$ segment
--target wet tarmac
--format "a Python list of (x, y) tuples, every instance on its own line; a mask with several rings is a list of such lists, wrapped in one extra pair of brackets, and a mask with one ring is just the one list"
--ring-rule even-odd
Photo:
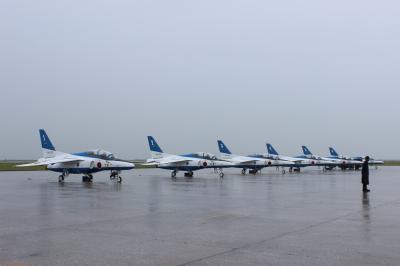
[(360, 172), (346, 171), (324, 172), (310, 169), (303, 172), (283, 175), (270, 168), (261, 175), (242, 176), (239, 169), (228, 169), (222, 181), (208, 170), (196, 172), (193, 179), (181, 177), (174, 181), (169, 176), (170, 172), (157, 169), (125, 171), (123, 184), (118, 184), (108, 180), (106, 173), (96, 175), (93, 184), (83, 184), (79, 176), (70, 176), (63, 185), (58, 183), (56, 172), (0, 172), (0, 265), (214, 265), (400, 265), (400, 167), (383, 167), (377, 170), (371, 170), (371, 191), (368, 195), (361, 192)]

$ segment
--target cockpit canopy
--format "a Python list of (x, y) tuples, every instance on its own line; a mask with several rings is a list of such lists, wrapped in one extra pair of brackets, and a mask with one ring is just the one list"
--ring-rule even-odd
[(114, 160), (115, 158), (114, 154), (113, 154), (110, 152), (104, 150), (98, 149), (94, 149), (96, 150), (91, 150), (86, 152), (86, 156), (90, 157), (97, 158), (105, 160)]
[(217, 160), (217, 159), (216, 155), (210, 153), (202, 152), (195, 152), (197, 153), (187, 154), (186, 156), (194, 158), (209, 160)]

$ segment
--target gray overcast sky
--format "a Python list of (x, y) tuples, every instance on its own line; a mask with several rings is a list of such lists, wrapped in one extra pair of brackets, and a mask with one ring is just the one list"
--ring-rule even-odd
[(379, 158), (400, 158), (399, 141), (400, 87), (400, 5), (398, 1), (340, 0), (277, 1), (253, 0), (150, 1), (116, 0), (59, 1), (1, 0), (0, 5), (0, 55), (1, 125), (0, 158), (36, 158), (41, 155), (37, 129), (44, 127), (58, 150), (71, 152), (100, 147), (112, 151), (122, 158), (143, 158), (148, 156), (147, 135), (154, 135), (163, 149), (171, 154), (198, 151), (217, 152), (216, 139), (222, 138), (234, 153), (246, 154), (265, 151), (265, 142), (272, 142), (282, 154), (297, 155), (301, 152), (300, 145), (307, 144), (315, 154), (327, 155), (329, 145), (334, 145), (342, 153), (348, 155), (369, 154)]

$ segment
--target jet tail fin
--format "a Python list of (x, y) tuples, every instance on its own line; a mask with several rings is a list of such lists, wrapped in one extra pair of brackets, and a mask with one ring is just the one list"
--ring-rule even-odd
[(313, 155), (309, 149), (305, 146), (302, 146), (303, 154), (306, 155)]
[(329, 149), (331, 156), (338, 157), (339, 155), (335, 150), (333, 147), (329, 147)]
[(150, 150), (150, 151), (152, 158), (158, 158), (162, 157), (163, 152), (164, 153), (156, 141), (153, 136), (148, 136), (148, 142)]
[(46, 158), (51, 158), (56, 156), (57, 154), (56, 150), (49, 137), (44, 129), (40, 129), (39, 132), (39, 134), (41, 142), (43, 157)]
[(219, 151), (224, 154), (232, 154), (230, 150), (228, 148), (224, 143), (222, 140), (218, 140), (217, 142), (218, 142)]
[(269, 155), (273, 155), (277, 156), (279, 155), (278, 153), (270, 143), (267, 143), (267, 151)]

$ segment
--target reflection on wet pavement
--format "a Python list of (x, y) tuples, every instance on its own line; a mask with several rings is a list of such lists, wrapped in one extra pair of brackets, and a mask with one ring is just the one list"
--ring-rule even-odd
[(57, 178), (52, 172), (1, 172), (0, 203), (0, 265), (366, 265), (400, 265), (400, 196), (396, 189), (400, 184), (397, 174), (400, 168), (383, 168), (371, 171), (371, 193), (361, 193), (359, 183), (360, 173), (351, 171), (334, 171), (325, 173), (315, 170), (283, 175), (273, 169), (263, 171), (262, 175), (241, 176), (238, 170), (226, 170), (224, 180), (206, 170), (197, 172), (194, 178), (179, 177), (175, 180), (169, 179), (169, 172), (156, 169), (132, 171), (126, 175), (122, 184), (109, 181), (106, 174), (95, 175), (94, 183), (81, 183), (79, 177), (69, 177), (64, 184), (57, 183)]

